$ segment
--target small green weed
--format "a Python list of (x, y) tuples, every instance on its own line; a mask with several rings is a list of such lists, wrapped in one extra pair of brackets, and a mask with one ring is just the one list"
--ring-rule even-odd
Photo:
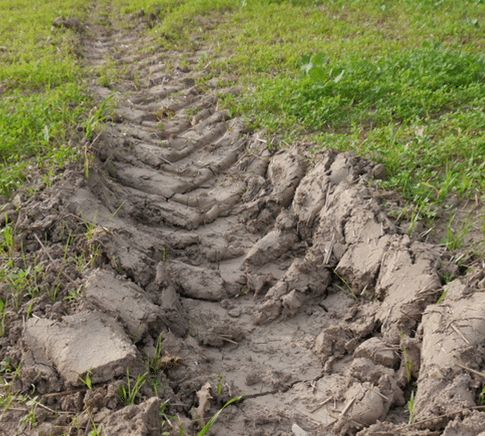
[(198, 436), (204, 436), (210, 429), (214, 423), (218, 418), (220, 414), (226, 407), (235, 402), (237, 402), (241, 400), (244, 396), (244, 394), (242, 395), (234, 398), (229, 401), (214, 415), (204, 427), (198, 434)]
[(41, 272), (41, 266), (38, 265), (33, 267), (30, 266), (25, 269), (19, 268), (11, 268), (6, 271), (5, 281), (8, 285), (8, 288), (13, 299), (15, 310), (18, 311), (20, 302), (23, 297), (26, 296), (34, 297), (40, 294), (40, 291), (37, 284), (37, 274)]
[(483, 385), (482, 388), (482, 390), (479, 396), (479, 399), (480, 405), (485, 405), (485, 385)]
[(0, 231), (0, 256), (10, 258), (13, 256), (14, 246), (14, 232), (13, 227), (9, 224), (5, 222), (5, 226)]
[(92, 390), (92, 384), (90, 376), (92, 369), (92, 367), (91, 366), (87, 372), (86, 377), (84, 380), (80, 377), (79, 376), (79, 380), (83, 382), (87, 387), (90, 390)]
[(91, 423), (91, 429), (89, 433), (88, 432), (88, 436), (101, 436), (102, 424), (101, 424), (98, 426), (97, 427), (92, 416), (92, 415), (88, 408), (87, 410)]
[(410, 416), (408, 424), (411, 424), (414, 418), (415, 413), (414, 406), (415, 401), (414, 394), (414, 389), (412, 392), (409, 400), (406, 407), (409, 412), (410, 412)]
[(408, 360), (407, 350), (404, 343), (404, 335), (402, 332), (402, 343), (404, 360), (405, 366), (407, 372), (407, 376), (408, 384), (411, 380), (412, 376), (412, 362)]
[(13, 391), (14, 382), (20, 377), (20, 370), (22, 362), (21, 361), (13, 371), (10, 360), (7, 356), (7, 359), (0, 363), (0, 384), (3, 385), (3, 394), (0, 398), (0, 407), (4, 408), (0, 418), (0, 423), (4, 415), (11, 406), (17, 402), (21, 402), (25, 401), (27, 397), (21, 396), (20, 394)]
[(125, 406), (132, 405), (134, 404), (135, 398), (141, 388), (145, 382), (145, 377), (149, 374), (147, 373), (139, 376), (132, 389), (130, 379), (129, 373), (129, 369), (127, 367), (127, 379), (128, 389), (126, 390), (124, 386), (118, 387), (118, 391), (120, 398)]
[(444, 299), (445, 298), (447, 293), (448, 293), (449, 288), (447, 288), (441, 295), (438, 300), (436, 304), (440, 304)]
[(160, 410), (159, 412), (161, 417), (163, 418), (162, 423), (162, 434), (163, 436), (167, 436), (171, 434), (171, 432), (166, 430), (170, 430), (173, 426), (170, 421), (179, 421), (177, 418), (170, 416), (165, 413), (165, 409), (170, 399), (168, 399), (160, 406)]
[(214, 373), (215, 379), (216, 379), (217, 387), (217, 392), (219, 396), (221, 395), (223, 387), (224, 376), (223, 375), (219, 381), (217, 373)]
[(37, 395), (36, 397), (35, 397), (31, 399), (30, 398), (26, 399), (25, 404), (30, 409), (27, 415), (23, 417), (20, 421), (21, 424), (28, 424), (29, 428), (36, 427), (38, 423), (36, 417), (36, 413), (39, 402)]
[(351, 286), (334, 270), (334, 272), (339, 279), (341, 280), (345, 287), (343, 287), (338, 284), (336, 284), (336, 287), (350, 295), (351, 297), (355, 299), (357, 303), (361, 303), (359, 299), (354, 292)]
[(150, 357), (145, 351), (145, 355), (148, 357), (147, 363), (149, 368), (149, 372), (151, 375), (155, 375), (159, 373), (160, 371), (160, 363), (159, 363), (161, 356), (161, 349), (162, 335), (161, 335), (157, 338), (154, 355)]
[(100, 108), (95, 107), (92, 109), (88, 119), (87, 120), (85, 126), (85, 137), (88, 141), (92, 140), (94, 134), (98, 128), (99, 124), (103, 122), (106, 118), (105, 111), (108, 104), (113, 98), (116, 94), (112, 94), (104, 100), (99, 107)]
[(2, 301), (4, 300), (0, 299), (0, 337), (4, 337), (6, 330), (6, 320), (7, 316), (10, 312), (7, 309), (8, 304), (8, 300)]
[(448, 225), (446, 229), (447, 235), (441, 242), (445, 244), (448, 250), (453, 251), (462, 247), (464, 243), (466, 237), (470, 231), (473, 227), (475, 221), (471, 217), (469, 213), (464, 221), (460, 223), (458, 229), (453, 229), (453, 224), (455, 220), (455, 214), (450, 217)]
[(63, 301), (71, 301), (78, 302), (81, 300), (82, 296), (81, 292), (83, 287), (81, 284), (79, 287), (74, 290), (70, 290), (69, 293), (69, 295), (64, 298), (63, 297)]

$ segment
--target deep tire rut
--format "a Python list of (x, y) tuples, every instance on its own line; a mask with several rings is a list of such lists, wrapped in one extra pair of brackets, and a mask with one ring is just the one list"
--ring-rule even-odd
[[(37, 391), (51, 400), (49, 407), (79, 413), (87, 405), (96, 424), (103, 424), (107, 435), (161, 435), (160, 404), (169, 399), (164, 413), (178, 419), (162, 429), (173, 434), (196, 432), (197, 426), (193, 408), (198, 407), (207, 382), (211, 383), (211, 402), (205, 418), (213, 415), (225, 402), (245, 392), (247, 401), (226, 409), (211, 430), (213, 435), (289, 435), (295, 423), (312, 435), (435, 434), (405, 425), (410, 417), (406, 405), (415, 382), (416, 421), (427, 420), (430, 430), (451, 432), (482, 415), (474, 410), (466, 419), (438, 416), (477, 404), (479, 382), (463, 366), (480, 371), (485, 353), (480, 337), (485, 329), (479, 316), (454, 326), (461, 334), (444, 340), (442, 331), (433, 327), (446, 318), (452, 324), (458, 319), (436, 303), (443, 290), (440, 278), (443, 248), (408, 238), (382, 211), (373, 179), (376, 165), (352, 154), (323, 150), (313, 155), (304, 142), (273, 153), (262, 138), (247, 131), (243, 119), (230, 119), (228, 112), (218, 106), (220, 95), (241, 93), (233, 77), (207, 78), (208, 73), (199, 67), (203, 52), (163, 52), (139, 33), (148, 20), (139, 14), (132, 17), (135, 30), (119, 29), (114, 23), (92, 24), (83, 37), (84, 60), (104, 75), (111, 61), (119, 64), (109, 89), (93, 79), (92, 90), (98, 105), (111, 96), (113, 108), (98, 135), (82, 144), (95, 155), (85, 173), (70, 178), (71, 184), (52, 189), (51, 209), (59, 214), (39, 228), (52, 239), (65, 216), (89, 223), (89, 247), (97, 247), (97, 270), (82, 273), (83, 298), (65, 308), (57, 307), (57, 317), (28, 319), (19, 348), (28, 353), (29, 368), (24, 370), (23, 379), (37, 383)], [(463, 317), (477, 307), (485, 309), (485, 300), (477, 291), (483, 278), (476, 274), (465, 284), (458, 279), (449, 286), (450, 302)], [(122, 407), (116, 387), (126, 382), (126, 366), (134, 377), (152, 371), (136, 399), (136, 409)], [(48, 394), (81, 385), (89, 369), (96, 388), (85, 395), (68, 393), (62, 401)], [(448, 395), (445, 413), (435, 394), (452, 381), (462, 397)], [(446, 353), (435, 345), (441, 341), (449, 341)], [(464, 345), (478, 350), (473, 356)], [(445, 357), (452, 350), (458, 358)]]

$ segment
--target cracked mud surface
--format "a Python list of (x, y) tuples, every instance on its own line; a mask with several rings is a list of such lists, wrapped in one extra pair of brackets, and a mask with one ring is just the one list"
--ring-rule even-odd
[[(229, 400), (245, 392), (243, 400), (225, 410), (208, 433), (214, 435), (291, 435), (293, 423), (312, 435), (475, 435), (485, 432), (485, 420), (479, 400), (485, 363), (484, 274), (478, 270), (443, 287), (441, 277), (445, 267), (455, 272), (459, 268), (447, 262), (443, 247), (411, 238), (385, 214), (372, 179), (379, 166), (352, 154), (325, 150), (311, 156), (306, 142), (272, 153), (260, 136), (246, 132), (243, 120), (233, 119), (217, 106), (220, 94), (241, 92), (233, 77), (219, 77), (201, 84), (205, 71), (196, 68), (203, 51), (142, 53), (141, 48), (154, 42), (142, 39), (136, 31), (118, 30), (111, 22), (82, 34), (85, 61), (102, 67), (107, 55), (127, 68), (115, 91), (116, 109), (99, 135), (83, 145), (95, 153), (87, 180), (80, 168), (67, 175), (65, 181), (19, 203), (14, 225), (27, 256), (47, 272), (40, 286), (52, 290), (60, 282), (57, 300), (45, 293), (19, 309), (26, 320), (13, 322), (1, 344), (2, 360), (9, 355), (13, 363), (23, 361), (15, 389), (24, 393), (33, 387), (47, 408), (61, 411), (56, 420), (43, 409), (39, 428), (22, 428), (23, 434), (88, 434), (91, 416), (107, 435), (178, 435), (180, 425), (186, 434), (197, 434), (195, 415), (203, 385), (211, 383), (210, 405), (205, 421)], [(116, 388), (127, 385), (126, 367), (134, 383), (139, 375), (150, 372), (133, 405), (124, 407)], [(0, 434), (15, 434), (25, 410), (9, 410), (3, 418)], [(85, 262), (95, 269), (65, 266), (66, 250), (70, 259), (85, 255)], [(100, 103), (114, 91), (93, 83), (93, 92)], [(168, 399), (165, 415), (177, 418), (163, 428), (159, 408)], [(413, 425), (409, 425), (407, 404), (413, 390), (415, 399)], [(82, 382), (89, 370), (94, 387), (91, 392)], [(133, 17), (141, 29), (146, 20)], [(447, 288), (446, 299), (435, 304)], [(77, 413), (78, 429), (71, 424)]]

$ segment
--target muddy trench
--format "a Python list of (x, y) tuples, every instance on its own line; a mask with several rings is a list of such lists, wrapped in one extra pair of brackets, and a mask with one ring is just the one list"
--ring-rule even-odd
[[(262, 136), (248, 133), (242, 120), (233, 118), (217, 105), (220, 95), (241, 93), (235, 77), (217, 77), (201, 83), (207, 72), (196, 67), (209, 53), (203, 46), (192, 51), (147, 53), (142, 49), (155, 43), (141, 36), (139, 31), (159, 18), (135, 13), (132, 30), (120, 29), (115, 22), (94, 20), (79, 36), (84, 61), (102, 69), (108, 58), (121, 64), (123, 73), (115, 87), (103, 87), (93, 78), (92, 92), (99, 103), (113, 94), (116, 107), (101, 130), (81, 146), (96, 156), (85, 169), (79, 167), (66, 174), (64, 181), (11, 205), (10, 218), (15, 226), (19, 263), (28, 259), (46, 273), (36, 281), (45, 292), (23, 305), (0, 343), (2, 360), (8, 356), (13, 366), (22, 361), (19, 374), (8, 387), (25, 394), (34, 392), (44, 406), (37, 409), (37, 427), (19, 423), (27, 409), (13, 407), (1, 416), (0, 435), (88, 435), (92, 422), (102, 426), (102, 435), (180, 435), (194, 435), (226, 402), (244, 393), (242, 400), (225, 408), (208, 435), (447, 435), (485, 435), (485, 417), (480, 396), (485, 368), (485, 275), (481, 269), (465, 274), (449, 258), (442, 246), (421, 240), (385, 213), (375, 180), (385, 176), (382, 166), (352, 154), (327, 150), (311, 153), (312, 145), (305, 142), (271, 151)], [(132, 392), (139, 376), (145, 380), (131, 405), (120, 398), (119, 389)], [(460, 277), (444, 285), (444, 273)], [(86, 377), (91, 378), (93, 390), (86, 387)], [(410, 398), (415, 400), (410, 423)]]

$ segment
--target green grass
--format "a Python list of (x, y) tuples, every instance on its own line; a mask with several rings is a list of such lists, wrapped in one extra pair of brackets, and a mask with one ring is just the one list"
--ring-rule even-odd
[(40, 178), (47, 181), (76, 157), (75, 151), (66, 145), (75, 125), (81, 121), (90, 102), (82, 82), (82, 69), (76, 54), (77, 36), (73, 30), (52, 28), (53, 20), (60, 16), (81, 18), (87, 13), (82, 0), (19, 1), (12, 2), (0, 2), (0, 194), (10, 197), (25, 181), (29, 181), (35, 167)]

